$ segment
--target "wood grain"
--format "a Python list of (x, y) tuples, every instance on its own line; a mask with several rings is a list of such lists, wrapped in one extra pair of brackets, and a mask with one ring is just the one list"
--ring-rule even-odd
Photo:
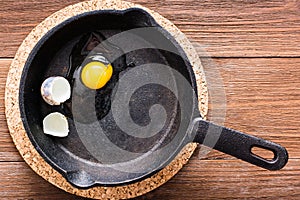
[(291, 160), (285, 169), (279, 172), (272, 172), (260, 169), (245, 163), (235, 160), (230, 160), (226, 162), (219, 160), (199, 160), (194, 156), (187, 166), (169, 182), (164, 186), (149, 194), (146, 198), (151, 199), (169, 199), (245, 199), (243, 198), (252, 199), (256, 198), (275, 199), (295, 199), (299, 198), (299, 177), (295, 174), (299, 174), (299, 160)]
[[(294, 159), (290, 160), (287, 166), (281, 171), (274, 172), (261, 169), (238, 160), (229, 160), (225, 162), (222, 160), (199, 160), (195, 154), (185, 167), (172, 179), (161, 187), (141, 197), (136, 198), (136, 200), (149, 199), (245, 199), (243, 198), (251, 199), (255, 198), (268, 199), (299, 199), (300, 193), (299, 175), (300, 173), (299, 159)], [(6, 199), (82, 199), (68, 194), (53, 186), (38, 176), (23, 162), (0, 162), (1, 177), (0, 182), (0, 195)]]
[(11, 60), (12, 59), (1, 59), (0, 62), (0, 162), (3, 161), (20, 161), (24, 160), (22, 159), (13, 143), (9, 133), (7, 125), (5, 116), (4, 97), (5, 90), (6, 78)]
[[(299, 158), (300, 154), (299, 147), (300, 144), (298, 119), (300, 118), (300, 72), (298, 67), (300, 64), (300, 59), (280, 58), (273, 59), (264, 58), (260, 59), (254, 58), (247, 59), (214, 59), (216, 66), (219, 70), (223, 79), (224, 87), (226, 95), (226, 118), (225, 125), (229, 127), (279, 143), (287, 147), (291, 158)], [(206, 71), (211, 64), (205, 62), (202, 58)]]
[[(205, 48), (210, 56), (215, 57), (280, 57), (284, 56), (293, 57), (300, 57), (300, 1), (294, 0), (274, 0), (260, 1), (256, 0), (244, 1), (237, 0), (233, 1), (211, 0), (213, 1), (175, 0), (159, 1), (133, 0), (132, 2), (141, 4), (160, 13), (165, 17), (169, 19), (183, 31), (191, 41)], [(48, 16), (54, 12), (68, 5), (79, 2), (80, 0), (63, 1), (55, 0), (51, 1), (29, 0), (22, 1), (6, 0), (2, 3), (0, 15), (0, 49), (1, 47), (0, 57), (13, 57), (18, 47), (27, 34), (39, 23)]]
[(47, 182), (36, 174), (23, 162), (0, 162), (1, 179), (0, 180), (0, 194), (1, 198), (10, 199), (59, 199), (57, 198), (66, 199), (83, 199), (67, 193), (59, 189)]

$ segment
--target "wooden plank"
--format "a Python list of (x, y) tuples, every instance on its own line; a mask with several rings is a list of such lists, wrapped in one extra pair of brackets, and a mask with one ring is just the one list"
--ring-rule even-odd
[[(206, 50), (209, 56), (216, 57), (281, 57), (283, 56), (300, 57), (300, 1), (294, 0), (241, 1), (224, 1), (220, 0), (204, 1), (196, 1), (192, 0), (182, 1), (176, 0), (158, 1), (156, 2), (144, 0), (132, 0), (132, 2), (143, 5), (158, 12), (176, 24), (188, 37), (192, 42)], [(0, 57), (13, 57), (18, 47), (26, 36), (35, 26), (52, 13), (68, 5), (79, 2), (81, 0), (61, 1), (32, 0), (20, 1), (6, 0), (2, 3), (0, 15), (0, 49), (1, 47)], [(198, 53), (202, 54), (201, 49)]]
[[(226, 118), (225, 125), (229, 127), (279, 143), (286, 147), (292, 158), (299, 158), (300, 154), (299, 147), (300, 136), (298, 132), (299, 128), (298, 120), (300, 116), (300, 77), (300, 72), (297, 66), (300, 66), (300, 59), (260, 59), (253, 58), (249, 59), (216, 59), (214, 60), (220, 72), (224, 82), (224, 86), (227, 100), (226, 107)], [(209, 65), (205, 64), (204, 58), (202, 60), (206, 69)]]
[(21, 161), (22, 159), (13, 143), (9, 133), (6, 121), (5, 114), (4, 99), (5, 89), (6, 79), (9, 67), (11, 60), (9, 59), (1, 59), (0, 62), (0, 161)]
[(1, 175), (0, 184), (1, 186), (0, 191), (0, 195), (2, 198), (9, 199), (53, 199), (83, 199), (67, 193), (63, 191), (52, 185), (42, 178), (40, 177), (34, 172), (23, 162), (0, 162), (0, 169)]
[[(300, 158), (300, 151), (299, 147), (300, 135), (298, 134), (299, 126), (297, 121), (300, 117), (300, 77), (300, 71), (296, 69), (300, 64), (300, 58), (286, 59), (277, 58), (277, 59), (264, 58), (256, 59), (252, 58), (234, 59), (214, 59), (212, 60), (201, 58), (207, 75), (212, 76), (206, 78), (210, 79), (215, 78), (210, 72), (213, 67), (218, 69), (223, 80), (226, 97), (226, 112), (225, 125), (229, 127), (279, 143), (288, 148), (291, 158)], [(20, 161), (21, 159), (12, 142), (6, 126), (4, 111), (4, 92), (6, 75), (11, 60), (0, 60), (0, 125), (0, 161)], [(217, 151), (214, 151), (205, 157), (207, 159), (234, 159)], [(210, 101), (210, 106), (209, 119), (213, 119), (211, 113), (219, 108)], [(225, 114), (221, 112), (220, 116)]]
[(221, 160), (199, 160), (195, 157), (193, 157), (180, 173), (175, 176), (172, 180), (162, 187), (153, 192), (148, 195), (149, 199), (252, 199), (256, 198), (277, 199), (299, 199), (300, 195), (298, 182), (299, 178), (299, 159), (292, 159), (284, 169), (280, 171), (274, 172), (264, 170), (240, 161), (234, 160), (223, 161)]
[(1, 50), (0, 57), (13, 57), (18, 48), (26, 36), (33, 28), (47, 17), (56, 11), (61, 9), (66, 6), (73, 4), (81, 0), (63, 1), (56, 0), (52, 1), (46, 1), (30, 0), (20, 1), (6, 0), (2, 3), (0, 15), (0, 32)]
[[(260, 59), (255, 58), (241, 59), (211, 59), (201, 58), (206, 73), (213, 77), (207, 76), (208, 80), (215, 80), (215, 75), (209, 71), (218, 72), (222, 78), (224, 86), (219, 86), (224, 88), (226, 96), (225, 107), (226, 105), (225, 126), (276, 142), (286, 147), (289, 152), (291, 158), (299, 158), (300, 152), (298, 147), (300, 139), (298, 134), (299, 124), (297, 120), (300, 116), (300, 101), (299, 97), (300, 93), (300, 72), (297, 67), (300, 63), (300, 59), (281, 59), (283, 58), (271, 59), (266, 58)], [(213, 117), (218, 119), (218, 111), (216, 116), (212, 116), (212, 111), (220, 109), (220, 105), (216, 104), (214, 105), (210, 101), (210, 109), (208, 117), (211, 121)], [(213, 159), (228, 158), (228, 156), (217, 153), (212, 153), (208, 158)], [(211, 87), (208, 92), (213, 93)], [(222, 118), (224, 112), (219, 114)], [(213, 84), (213, 82), (207, 85)]]
[[(248, 199), (259, 198), (276, 199), (280, 198), (299, 199), (300, 195), (300, 187), (299, 183), (300, 173), (299, 159), (291, 159), (287, 166), (283, 170), (274, 172), (261, 169), (244, 162), (236, 160), (200, 160), (194, 155), (187, 165), (172, 179), (161, 187), (143, 196), (136, 199), (201, 199)], [(6, 199), (79, 199), (78, 197), (68, 194), (53, 186), (37, 175), (23, 162), (0, 162), (1, 179), (0, 180), (0, 196)]]

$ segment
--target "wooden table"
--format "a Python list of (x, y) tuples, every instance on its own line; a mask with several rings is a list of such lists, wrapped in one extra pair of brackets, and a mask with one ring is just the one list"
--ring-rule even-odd
[[(205, 70), (209, 71), (212, 63), (218, 70), (222, 78), (226, 96), (226, 112), (225, 125), (229, 127), (277, 142), (286, 147), (289, 152), (290, 158), (286, 167), (280, 171), (272, 172), (251, 165), (224, 154), (214, 151), (201, 160), (195, 154), (187, 165), (170, 181), (158, 189), (138, 199), (222, 199), (242, 198), (295, 199), (300, 199), (300, 137), (299, 132), (300, 122), (300, 1), (294, 0), (287, 1), (277, 0), (262, 1), (256, 0), (243, 1), (237, 0), (228, 1), (216, 0), (209, 1), (175, 0), (161, 1), (133, 0), (138, 3), (155, 10), (176, 24), (188, 37), (192, 42), (200, 44), (206, 52), (199, 51)], [(7, 72), (12, 59), (18, 47), (29, 32), (34, 27), (50, 14), (68, 5), (79, 2), (79, 0), (62, 1), (58, 0), (28, 0), (22, 1), (2, 0), (0, 16), (0, 145), (0, 196), (7, 199), (80, 199), (53, 186), (34, 173), (23, 161), (11, 140), (7, 127), (4, 111), (4, 93)]]

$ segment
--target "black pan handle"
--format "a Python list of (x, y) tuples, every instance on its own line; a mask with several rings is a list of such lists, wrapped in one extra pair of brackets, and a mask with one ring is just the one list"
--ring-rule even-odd
[[(285, 148), (275, 143), (253, 136), (234, 130), (213, 124), (200, 118), (193, 121), (199, 124), (198, 129), (194, 141), (198, 143), (203, 144), (217, 150), (233, 156), (240, 159), (253, 164), (269, 170), (278, 170), (284, 167), (288, 160), (288, 154)], [(253, 147), (257, 147), (265, 149), (274, 152), (274, 157), (272, 160), (268, 160), (252, 153), (251, 150)]]

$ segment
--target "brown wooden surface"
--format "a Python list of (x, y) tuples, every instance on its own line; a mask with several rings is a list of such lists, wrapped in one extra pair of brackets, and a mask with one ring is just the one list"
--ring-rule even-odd
[[(261, 169), (216, 151), (212, 152), (200, 161), (196, 152), (186, 167), (169, 182), (152, 192), (137, 199), (225, 199), (240, 198), (300, 199), (300, 122), (300, 1), (284, 1), (280, 0), (264, 1), (253, 0), (249, 1), (223, 1), (219, 0), (207, 1), (177, 0), (159, 1), (136, 0), (132, 2), (138, 3), (155, 10), (172, 21), (188, 36), (190, 40), (204, 46), (207, 53), (203, 55), (202, 50), (198, 47), (199, 56), (212, 56), (212, 59), (202, 58), (205, 70), (209, 71), (212, 65), (218, 68), (224, 83), (227, 106), (225, 122), (226, 126), (233, 128), (280, 143), (289, 150), (290, 160), (286, 167), (282, 171), (272, 172)], [(9, 65), (18, 47), (31, 29), (49, 15), (65, 6), (79, 1), (64, 1), (28, 0), (22, 1), (2, 0), (0, 16), (0, 164), (0, 197), (14, 199), (79, 199), (78, 197), (68, 194), (54, 187), (38, 176), (25, 164), (15, 148), (8, 132), (4, 112), (4, 93), (6, 77)]]

